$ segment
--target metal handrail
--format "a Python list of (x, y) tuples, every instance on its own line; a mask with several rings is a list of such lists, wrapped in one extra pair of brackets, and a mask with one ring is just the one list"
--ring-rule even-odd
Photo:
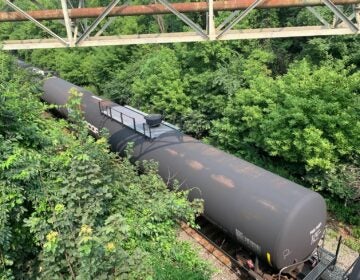
[(340, 247), (342, 242), (342, 235), (340, 235), (339, 238), (336, 250), (335, 257), (333, 260), (331, 265), (334, 267), (332, 268), (333, 270), (337, 262), (338, 256), (340, 251)]
[(103, 108), (102, 104), (104, 101), (105, 100), (100, 100), (98, 103), (100, 113), (102, 114), (103, 110)]
[[(103, 104), (104, 100), (100, 101), (99, 102), (99, 109), (101, 114), (103, 114), (104, 111), (106, 111), (106, 115), (110, 116), (110, 118), (115, 120), (117, 120), (113, 118), (113, 111), (117, 113), (119, 113), (120, 119), (121, 124), (124, 124), (125, 126), (124, 120), (124, 116), (132, 120), (133, 126), (133, 130), (134, 128), (135, 132), (139, 132), (136, 127), (136, 119), (122, 112), (112, 108), (111, 106), (103, 106)], [(149, 133), (147, 136), (146, 129), (146, 125), (147, 124), (143, 123), (143, 134), (147, 137), (152, 138), (152, 133), (151, 128), (152, 127), (148, 126)]]
[(118, 113), (120, 114), (121, 123), (124, 124), (123, 118), (124, 116), (130, 118), (132, 120), (133, 124), (133, 128), (136, 132), (137, 131), (136, 126), (136, 122), (135, 118), (128, 115), (122, 112), (112, 108), (113, 107), (109, 107), (110, 109), (110, 114), (112, 119), (112, 110), (113, 110)]
[[(144, 134), (143, 132), (144, 135), (150, 137), (148, 138), (152, 138), (152, 136), (151, 127), (145, 123), (143, 123), (143, 130)], [(147, 126), (149, 131), (149, 135), (146, 134), (146, 126)]]

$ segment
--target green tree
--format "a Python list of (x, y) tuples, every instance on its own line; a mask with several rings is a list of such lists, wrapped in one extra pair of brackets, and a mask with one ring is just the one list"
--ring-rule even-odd
[(189, 105), (189, 98), (185, 95), (181, 78), (180, 66), (175, 55), (174, 51), (165, 47), (160, 48), (160, 49), (149, 54), (140, 61), (141, 67), (138, 74), (134, 79), (132, 90), (134, 94), (132, 103), (138, 107), (156, 112), (159, 112), (165, 115), (168, 120), (174, 120), (177, 114), (181, 114), (186, 111)]
[[(259, 76), (252, 81), (249, 89), (242, 89), (238, 91), (234, 99), (230, 101), (225, 111), (223, 119), (214, 122), (214, 128), (211, 138), (224, 148), (238, 154), (248, 157), (266, 155), (274, 160), (280, 160), (281, 164), (292, 174), (298, 176), (304, 176), (310, 179), (315, 174), (323, 174), (327, 172), (334, 171), (339, 163), (353, 161), (359, 154), (360, 103), (359, 98), (359, 73), (352, 74), (352, 69), (344, 68), (342, 63), (329, 63), (319, 67), (314, 67), (304, 60), (292, 65), (287, 74), (276, 79), (265, 76)], [(329, 186), (326, 190), (339, 195), (343, 195)], [(321, 179), (317, 182), (311, 179), (312, 183), (316, 186)], [(351, 198), (351, 191), (347, 196)], [(290, 171), (289, 166), (294, 168)]]

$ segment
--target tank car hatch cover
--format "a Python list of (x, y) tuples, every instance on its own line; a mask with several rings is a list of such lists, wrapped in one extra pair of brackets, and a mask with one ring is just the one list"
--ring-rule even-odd
[(147, 124), (151, 127), (156, 127), (160, 125), (162, 123), (163, 117), (161, 114), (147, 114), (149, 115), (145, 115), (144, 118)]

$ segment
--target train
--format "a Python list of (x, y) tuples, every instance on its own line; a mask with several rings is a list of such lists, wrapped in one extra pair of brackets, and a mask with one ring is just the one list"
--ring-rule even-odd
[[(324, 199), (317, 193), (236, 157), (222, 151), (184, 134), (174, 126), (163, 122), (157, 127), (148, 126), (144, 118), (146, 114), (128, 106), (121, 106), (108, 100), (103, 99), (82, 88), (56, 77), (50, 77), (44, 81), (44, 92), (42, 99), (51, 104), (65, 105), (73, 88), (82, 93), (82, 108), (85, 120), (91, 125), (91, 129), (94, 133), (104, 127), (108, 129), (110, 136), (109, 140), (112, 151), (122, 153), (129, 142), (134, 142), (134, 151), (133, 158), (140, 161), (145, 160), (154, 160), (158, 162), (160, 175), (165, 181), (176, 179), (184, 190), (190, 188), (190, 199), (199, 198), (204, 199), (204, 215), (211, 221), (233, 236), (245, 247), (255, 253), (273, 267), (279, 269), (306, 259), (315, 249), (324, 231), (326, 220), (326, 207)], [(67, 109), (63, 108), (59, 110), (63, 116), (67, 116)]]
[[(158, 161), (158, 171), (163, 180), (170, 184), (176, 180), (181, 189), (189, 190), (189, 199), (201, 198), (204, 202), (204, 215), (207, 219), (237, 240), (240, 245), (251, 252), (275, 271), (284, 271), (289, 270), (315, 258), (319, 243), (324, 234), (327, 216), (325, 200), (320, 194), (237, 157), (202, 142), (181, 132), (179, 128), (163, 120), (160, 115), (145, 113), (129, 106), (123, 106), (95, 95), (87, 90), (55, 76), (47, 75), (43, 82), (43, 94), (41, 98), (47, 103), (59, 105), (57, 112), (66, 118), (69, 113), (65, 106), (70, 96), (72, 88), (82, 93), (81, 108), (89, 129), (95, 136), (103, 128), (108, 129), (110, 147), (113, 152), (123, 154), (128, 144), (133, 143), (133, 156), (134, 161), (153, 160)], [(336, 262), (337, 253), (328, 266)], [(319, 279), (315, 277), (307, 279)]]

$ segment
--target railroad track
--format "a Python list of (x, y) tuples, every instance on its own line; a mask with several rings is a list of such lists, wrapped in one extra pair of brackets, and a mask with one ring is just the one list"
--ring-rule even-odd
[[(262, 267), (259, 263), (254, 264), (251, 259), (255, 258), (255, 256), (241, 248), (240, 244), (229, 236), (222, 230), (202, 216), (197, 218), (197, 223), (200, 227), (200, 229), (195, 229), (183, 222), (180, 223), (182, 230), (191, 237), (219, 261), (228, 269), (232, 271), (239, 279), (244, 280), (252, 279), (261, 280), (279, 280), (278, 275), (273, 273), (266, 268)], [(296, 279), (291, 277), (283, 276), (282, 275), (281, 280), (285, 280)]]

